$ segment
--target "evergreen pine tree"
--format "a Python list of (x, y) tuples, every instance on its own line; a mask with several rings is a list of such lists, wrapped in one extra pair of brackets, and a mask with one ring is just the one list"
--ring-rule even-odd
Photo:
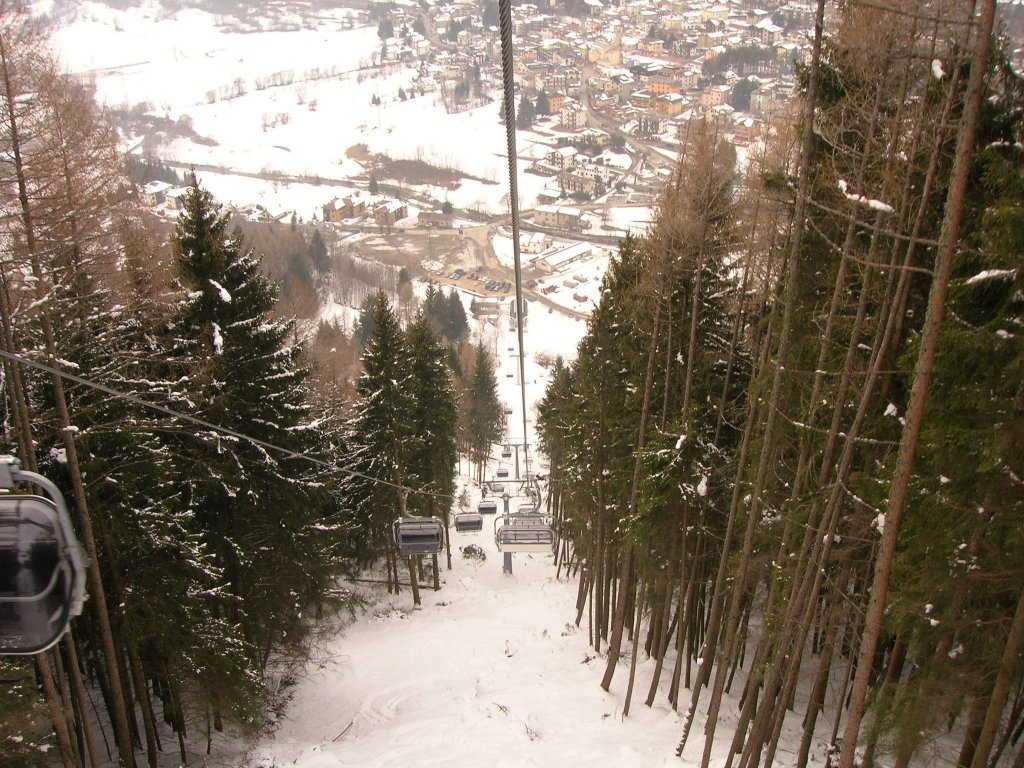
[[(173, 364), (181, 372), (182, 404), (194, 415), (290, 451), (315, 455), (321, 446), (306, 401), (308, 372), (301, 359), (301, 346), (291, 344), (293, 324), (272, 319), (275, 289), (259, 269), (259, 259), (235, 236), (227, 235), (228, 218), (194, 179), (173, 237), (176, 266), (186, 296), (175, 312)], [(192, 430), (180, 434), (176, 446), (186, 507), (194, 516), (197, 529), (222, 569), (233, 599), (221, 599), (220, 610), (243, 627), (260, 670), (274, 649), (302, 638), (300, 614), (321, 595), (333, 565), (325, 555), (333, 543), (324, 541), (316, 528), (329, 508), (329, 501), (309, 462), (224, 435)]]
[(408, 482), (408, 455), (413, 437), (412, 420), (414, 387), (407, 341), (398, 320), (383, 291), (377, 291), (368, 323), (372, 330), (365, 343), (362, 360), (363, 372), (356, 385), (358, 400), (349, 430), (352, 454), (350, 468), (356, 472), (345, 484), (346, 507), (363, 546), (362, 554), (365, 559), (387, 554), (390, 563), (393, 557), (390, 525), (400, 512), (398, 486)]
[(407, 331), (408, 343), (412, 367), (412, 412), (410, 448), (408, 462), (410, 479), (414, 478), (414, 486), (438, 495), (414, 495), (409, 498), (410, 509), (416, 508), (431, 517), (440, 511), (447, 522), (447, 514), (451, 505), (442, 499), (453, 494), (457, 453), (456, 437), (458, 413), (451, 375), (446, 362), (446, 353), (438, 336), (422, 313)]
[(550, 115), (551, 113), (550, 105), (548, 97), (544, 89), (541, 89), (537, 96), (535, 111), (536, 115)]
[(308, 256), (318, 275), (325, 275), (330, 269), (330, 262), (326, 245), (318, 229), (314, 229), (308, 247)]
[(517, 109), (516, 118), (516, 126), (520, 129), (526, 129), (533, 125), (535, 118), (535, 109), (527, 94), (524, 93)]
[(478, 343), (474, 355), (474, 367), (470, 378), (467, 395), (469, 403), (462, 408), (463, 432), (466, 436), (470, 459), (477, 464), (478, 479), (483, 480), (484, 466), (492, 444), (503, 439), (504, 416), (497, 390), (497, 381), (492, 358), (482, 344)]

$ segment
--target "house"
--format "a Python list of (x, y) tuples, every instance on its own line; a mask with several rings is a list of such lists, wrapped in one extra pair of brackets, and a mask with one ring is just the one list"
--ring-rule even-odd
[(564, 170), (571, 167), (575, 164), (577, 152), (576, 149), (569, 146), (555, 148), (549, 152), (546, 159), (548, 163), (560, 170)]
[(558, 174), (557, 179), (562, 188), (569, 194), (582, 193), (593, 195), (597, 190), (597, 181), (594, 177), (577, 173), (570, 171), (564, 171)]
[(661, 95), (672, 93), (678, 94), (681, 89), (679, 83), (672, 78), (664, 76), (656, 76), (651, 78), (648, 84), (648, 89), (652, 94)]
[(642, 137), (651, 136), (659, 134), (664, 130), (665, 120), (662, 115), (645, 112), (641, 112), (637, 118), (637, 135)]
[(426, 228), (447, 228), (449, 229), (454, 227), (454, 213), (445, 213), (442, 211), (428, 211), (420, 210), (417, 216), (417, 219), (420, 226)]
[(173, 208), (177, 210), (184, 210), (185, 201), (191, 189), (192, 188), (186, 186), (169, 189), (164, 194), (165, 202)]
[(580, 229), (581, 211), (577, 208), (566, 206), (538, 205), (532, 219), (537, 226), (566, 229)]
[(563, 106), (559, 113), (560, 125), (568, 130), (577, 130), (586, 126), (586, 112), (582, 106), (575, 102), (567, 102)]
[(565, 95), (561, 93), (556, 92), (548, 95), (549, 110), (551, 114), (560, 114), (563, 107), (565, 105), (566, 99)]
[(376, 205), (373, 210), (373, 216), (375, 223), (381, 226), (389, 226), (408, 216), (408, 212), (407, 205), (401, 201), (393, 200), (387, 200)]
[(540, 232), (526, 234), (521, 236), (521, 249), (523, 253), (532, 254), (542, 253), (548, 247), (549, 241), (548, 235)]
[(734, 141), (738, 144), (744, 145), (749, 144), (760, 136), (763, 122), (755, 118), (748, 117), (737, 121), (734, 128)]
[(683, 110), (685, 106), (685, 99), (680, 93), (670, 93), (659, 96), (653, 100), (653, 107), (658, 114), (665, 116), (670, 117), (680, 114)]
[(729, 86), (721, 85), (708, 85), (702, 91), (699, 98), (699, 104), (702, 106), (716, 106), (725, 103), (730, 92)]
[(371, 200), (359, 191), (341, 198), (335, 198), (323, 206), (323, 217), (325, 222), (339, 222), (344, 220), (361, 216), (365, 213), (369, 205), (379, 202), (380, 198)]
[(144, 185), (140, 190), (139, 197), (141, 204), (148, 207), (152, 207), (163, 203), (166, 192), (172, 188), (172, 185), (163, 181), (151, 181)]

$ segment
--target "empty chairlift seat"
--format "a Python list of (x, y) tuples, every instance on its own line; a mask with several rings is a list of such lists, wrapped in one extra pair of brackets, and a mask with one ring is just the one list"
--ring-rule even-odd
[(513, 524), (503, 525), (496, 530), (495, 541), (499, 551), (510, 553), (550, 553), (554, 550), (555, 542), (555, 534), (553, 528), (543, 523), (538, 515), (536, 521), (519, 519)]
[(497, 514), (497, 502), (493, 500), (483, 500), (478, 503), (477, 509), (479, 514)]
[(501, 468), (496, 471), (496, 477), (499, 479), (507, 479), (509, 474), (508, 469)]
[(491, 492), (497, 494), (503, 494), (505, 490), (504, 483), (491, 480), (488, 484)]
[(501, 454), (502, 458), (511, 458), (512, 454), (511, 446), (507, 445), (503, 446)]
[(440, 520), (434, 517), (424, 518), (407, 517), (397, 519), (393, 524), (393, 532), (395, 544), (399, 555), (406, 556), (437, 554), (443, 550), (444, 528)]
[(481, 514), (472, 512), (464, 512), (455, 515), (455, 527), (457, 532), (472, 532), (481, 531), (483, 526), (483, 519)]

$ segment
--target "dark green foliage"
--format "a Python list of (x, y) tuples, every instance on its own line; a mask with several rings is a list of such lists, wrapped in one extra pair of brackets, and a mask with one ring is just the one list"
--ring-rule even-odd
[(504, 415), (497, 391), (497, 381), (492, 358), (481, 343), (475, 348), (473, 369), (469, 376), (461, 402), (460, 409), (461, 432), (466, 450), (471, 460), (477, 464), (479, 477), (483, 477), (483, 467), (492, 444), (503, 439)]
[(376, 295), (369, 295), (364, 298), (360, 308), (359, 314), (354, 323), (353, 332), (355, 338), (361, 346), (365, 345), (374, 332), (374, 312), (376, 304)]
[(526, 129), (533, 125), (535, 121), (536, 114), (534, 106), (527, 94), (524, 93), (516, 112), (516, 127), (520, 129)]
[(319, 275), (323, 275), (329, 272), (330, 268), (330, 263), (326, 245), (318, 229), (314, 229), (308, 247), (308, 256), (314, 268)]
[(413, 398), (412, 369), (407, 340), (383, 292), (379, 291), (371, 300), (367, 326), (372, 329), (367, 335), (362, 360), (364, 370), (356, 385), (358, 401), (350, 427), (351, 458), (349, 468), (359, 474), (349, 478), (344, 485), (345, 509), (350, 525), (359, 532), (358, 538), (363, 544), (363, 557), (381, 555), (390, 545), (390, 523), (400, 512), (398, 486), (408, 482), (408, 458), (413, 432)]
[(0, 657), (0, 675), (3, 694), (0, 698), (0, 758), (6, 768), (47, 768), (51, 763), (48, 753), (56, 749), (46, 705), (36, 684), (33, 660), (29, 657)]
[(775, 56), (773, 49), (759, 46), (742, 46), (728, 48), (719, 55), (705, 61), (702, 66), (703, 77), (710, 79), (717, 74), (721, 74), (731, 69), (742, 72), (773, 60)]
[(408, 456), (409, 477), (412, 487), (438, 495), (415, 495), (409, 498), (410, 509), (418, 509), (429, 515), (435, 515), (439, 509), (447, 515), (454, 486), (454, 474), (457, 455), (456, 433), (458, 414), (451, 374), (446, 362), (447, 355), (439, 337), (422, 314), (407, 331), (408, 343), (412, 366), (412, 439)]
[[(243, 440), (201, 432), (180, 435), (175, 446), (183, 507), (194, 516), (194, 528), (222, 571), (229, 594), (214, 603), (218, 615), (240, 624), (251, 649), (245, 654), (260, 671), (273, 648), (302, 639), (297, 615), (319, 601), (333, 568), (331, 535), (317, 529), (332, 506), (319, 472), (306, 460), (272, 452)], [(272, 285), (259, 273), (259, 261), (227, 232), (227, 220), (208, 194), (194, 183), (173, 240), (177, 268), (188, 297), (175, 312), (173, 367), (182, 370), (188, 393), (178, 406), (207, 421), (239, 431), (298, 454), (323, 455), (324, 446), (306, 400), (307, 370), (301, 360), (301, 347), (292, 345), (292, 325), (270, 318), (276, 297)]]
[(500, 23), (498, 7), (496, 0), (483, 0), (482, 5), (482, 22), (484, 27), (497, 27)]
[(544, 89), (541, 89), (537, 96), (535, 109), (536, 115), (550, 115), (551, 111), (548, 97)]
[(457, 293), (453, 288), (447, 295), (430, 285), (427, 290), (424, 300), (423, 310), (425, 319), (438, 334), (450, 344), (458, 344), (467, 338), (469, 330), (468, 321), (463, 304)]
[(395, 36), (394, 28), (392, 22), (388, 17), (383, 17), (379, 23), (378, 28), (378, 37), (382, 40), (386, 40)]
[(750, 109), (751, 98), (751, 94), (758, 86), (757, 82), (751, 78), (745, 78), (737, 83), (734, 87), (728, 99), (728, 104), (734, 108), (741, 111)]

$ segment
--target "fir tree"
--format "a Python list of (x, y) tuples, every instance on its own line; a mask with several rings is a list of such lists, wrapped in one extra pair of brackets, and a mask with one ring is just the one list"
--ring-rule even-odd
[(456, 437), (458, 414), (451, 374), (446, 363), (446, 353), (438, 337), (422, 313), (407, 331), (412, 368), (412, 435), (408, 461), (410, 478), (414, 480), (414, 487), (425, 490), (432, 495), (410, 496), (410, 508), (415, 508), (432, 517), (440, 510), (447, 523), (447, 515), (451, 505), (443, 500), (453, 494), (455, 465), (457, 457)]
[(356, 385), (358, 400), (349, 430), (352, 449), (351, 469), (358, 473), (345, 483), (345, 497), (351, 523), (359, 533), (364, 558), (386, 555), (393, 566), (394, 558), (390, 529), (391, 522), (400, 512), (398, 486), (407, 483), (409, 453), (412, 437), (413, 386), (409, 352), (405, 336), (383, 290), (374, 295), (369, 321), (372, 329), (366, 341), (362, 358), (363, 372)]
[(473, 370), (466, 395), (467, 401), (461, 410), (463, 423), (462, 430), (465, 436), (470, 459), (477, 464), (478, 479), (483, 480), (484, 466), (492, 444), (503, 439), (504, 417), (499, 398), (493, 360), (480, 342), (475, 349)]
[(308, 256), (318, 275), (325, 275), (330, 269), (330, 262), (326, 245), (318, 229), (314, 229), (308, 248)]
[(551, 113), (550, 105), (548, 97), (544, 89), (541, 89), (537, 96), (535, 111), (536, 115), (550, 115)]
[(535, 109), (527, 94), (523, 93), (522, 97), (516, 113), (516, 127), (520, 129), (526, 129), (533, 125), (535, 118)]
[[(315, 455), (320, 446), (305, 397), (308, 372), (301, 360), (301, 347), (288, 344), (293, 335), (291, 323), (272, 319), (276, 291), (260, 272), (258, 258), (227, 232), (227, 217), (194, 179), (173, 238), (176, 266), (187, 297), (175, 311), (173, 363), (182, 373), (182, 405), (197, 416), (296, 453)], [(330, 547), (314, 529), (330, 505), (308, 461), (276, 454), (247, 441), (208, 432), (190, 431), (179, 438), (180, 473), (186, 504), (206, 545), (213, 551), (234, 599), (220, 602), (225, 615), (241, 623), (256, 655), (253, 660), (261, 670), (272, 649), (301, 638), (299, 614), (322, 593), (332, 565), (323, 553)]]

